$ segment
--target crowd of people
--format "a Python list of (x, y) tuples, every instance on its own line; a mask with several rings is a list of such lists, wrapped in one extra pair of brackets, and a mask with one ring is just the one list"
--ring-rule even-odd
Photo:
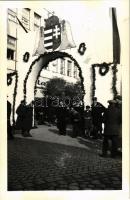
[[(109, 100), (108, 103), (109, 104), (107, 108), (102, 105), (102, 104), (98, 102), (96, 97), (94, 97), (92, 106), (87, 105), (85, 110), (83, 106), (64, 106), (62, 100), (59, 105), (55, 110), (50, 120), (48, 119), (49, 123), (55, 123), (59, 131), (59, 135), (66, 135), (67, 125), (70, 124), (72, 125), (72, 137), (78, 137), (76, 136), (84, 137), (90, 139), (103, 139), (102, 152), (101, 156), (107, 157), (109, 149), (111, 153), (111, 157), (115, 157), (117, 154), (117, 150), (121, 147), (121, 143), (122, 121), (122, 101), (121, 96), (117, 96), (117, 98), (113, 100)], [(23, 100), (16, 110), (17, 116), (16, 129), (21, 129), (23, 137), (32, 137), (30, 131), (32, 128), (34, 102), (26, 106), (26, 102)], [(8, 119), (8, 138), (12, 140), (13, 136), (11, 129), (10, 120), (11, 106), (8, 101), (7, 109)]]

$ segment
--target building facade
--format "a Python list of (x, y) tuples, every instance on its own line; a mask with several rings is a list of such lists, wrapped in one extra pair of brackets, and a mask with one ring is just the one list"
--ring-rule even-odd
[[(17, 45), (18, 41), (22, 35), (18, 32), (19, 27), (23, 26), (23, 30), (25, 27), (25, 31), (29, 32), (30, 31), (37, 31), (41, 26), (45, 27), (45, 23), (44, 19), (48, 17), (48, 15), (44, 10), (44, 9), (33, 10), (28, 8), (18, 8), (14, 9), (10, 8), (12, 9), (8, 9), (7, 18), (7, 69), (8, 73), (14, 72), (14, 71), (18, 70), (19, 62), (18, 57), (18, 53), (20, 50)], [(62, 78), (66, 80), (68, 82), (76, 83), (79, 79), (79, 75), (77, 67), (73, 64), (75, 63), (69, 59), (63, 58), (65, 59), (58, 59), (52, 62), (50, 62), (46, 69), (43, 69), (37, 82), (37, 88), (36, 97), (42, 97), (41, 89), (43, 90), (47, 81), (54, 77)], [(13, 102), (13, 90), (14, 84), (11, 84), (13, 85), (9, 87), (8, 93), (9, 91), (10, 101)], [(25, 44), (20, 44), (23, 45)]]

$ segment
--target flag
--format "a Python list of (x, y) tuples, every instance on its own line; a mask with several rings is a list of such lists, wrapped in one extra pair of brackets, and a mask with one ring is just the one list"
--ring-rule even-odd
[(121, 49), (120, 44), (120, 38), (118, 28), (117, 21), (116, 12), (116, 8), (111, 8), (112, 14), (112, 22), (113, 36), (113, 61), (114, 63), (118, 63), (119, 65), (120, 61), (120, 53)]

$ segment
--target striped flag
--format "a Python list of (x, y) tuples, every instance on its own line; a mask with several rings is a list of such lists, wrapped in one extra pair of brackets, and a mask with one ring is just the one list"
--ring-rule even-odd
[(60, 23), (56, 24), (54, 26), (45, 28), (44, 31), (44, 48), (48, 50), (49, 51), (53, 51), (55, 50), (60, 46), (61, 42), (61, 28)]

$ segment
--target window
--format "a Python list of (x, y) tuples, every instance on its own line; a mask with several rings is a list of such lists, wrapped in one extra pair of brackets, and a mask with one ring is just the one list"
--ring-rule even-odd
[(16, 38), (12, 37), (8, 35), (7, 38), (7, 59), (11, 60), (15, 60), (16, 45)]
[(65, 75), (65, 60), (63, 59), (61, 59), (60, 71), (60, 75), (61, 74)]
[(15, 60), (15, 51), (11, 49), (7, 48), (7, 59), (10, 60)]
[(36, 13), (34, 13), (34, 30), (37, 30), (41, 25), (41, 16)]
[(27, 8), (23, 8), (22, 11), (22, 22), (25, 27), (25, 28), (30, 29), (30, 10)]
[(68, 60), (67, 71), (67, 76), (71, 76), (71, 72), (72, 62)]
[(52, 71), (56, 73), (58, 72), (58, 60), (56, 60), (52, 62)]
[(74, 64), (74, 75), (73, 73), (75, 79), (76, 77), (77, 79), (77, 68)]
[(16, 38), (13, 37), (8, 35), (7, 38), (7, 43), (8, 47), (15, 49), (16, 49)]
[(8, 19), (12, 21), (16, 22), (17, 9), (11, 9), (13, 8), (9, 9), (8, 10)]

